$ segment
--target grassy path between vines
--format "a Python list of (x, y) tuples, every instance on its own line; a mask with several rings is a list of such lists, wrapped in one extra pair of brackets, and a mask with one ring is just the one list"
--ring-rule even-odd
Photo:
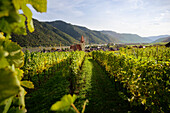
[(121, 98), (119, 96), (117, 92), (118, 91), (115, 91), (113, 84), (108, 76), (102, 69), (97, 62), (92, 59), (91, 57), (87, 57), (82, 68), (82, 75), (79, 84), (79, 86), (81, 90), (79, 90), (79, 96), (77, 104), (78, 106), (81, 102), (82, 104), (84, 100), (87, 99), (89, 100), (89, 104), (86, 107), (86, 108), (85, 112), (88, 113), (114, 113), (112, 112), (119, 113), (126, 113), (131, 110), (129, 110), (129, 104)]
[[(116, 91), (114, 85), (111, 80), (99, 64), (90, 57), (86, 57), (83, 65), (82, 68), (81, 72), (77, 81), (78, 82), (76, 91), (74, 92), (79, 95), (78, 96), (75, 103), (76, 107), (81, 111), (83, 103), (87, 98), (89, 101), (88, 105), (86, 107), (85, 113), (127, 113), (128, 111), (132, 111), (132, 113), (134, 113), (134, 110), (131, 110), (131, 108), (128, 102), (123, 100), (118, 94), (118, 91)], [(71, 76), (69, 74), (64, 76), (63, 75), (68, 68), (66, 66), (65, 69), (61, 70), (55, 72), (55, 76), (53, 76), (41, 86), (36, 90), (26, 95), (26, 107), (28, 111), (28, 113), (53, 113), (50, 109), (51, 105), (60, 100), (62, 96), (66, 95), (64, 94), (69, 94), (69, 84), (70, 84), (67, 77)], [(67, 112), (63, 112), (61, 113), (65, 113)]]
[(52, 111), (50, 111), (51, 106), (55, 103), (55, 102), (60, 100), (62, 96), (69, 93), (69, 80), (68, 82), (67, 77), (62, 75), (62, 70), (60, 71), (58, 71), (54, 74), (56, 75), (52, 77), (46, 82), (41, 86), (40, 85), (39, 89), (31, 93), (26, 95), (26, 103), (27, 113), (52, 113)]

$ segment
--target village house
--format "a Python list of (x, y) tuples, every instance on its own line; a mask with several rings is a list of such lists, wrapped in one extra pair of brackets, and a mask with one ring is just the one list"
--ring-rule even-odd
[(85, 41), (83, 36), (82, 35), (80, 42), (80, 43), (73, 45), (70, 46), (70, 50), (77, 51), (75, 50), (81, 51), (85, 51)]

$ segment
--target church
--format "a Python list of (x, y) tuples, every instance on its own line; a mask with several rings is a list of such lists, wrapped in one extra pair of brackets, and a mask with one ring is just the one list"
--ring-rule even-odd
[(82, 36), (80, 42), (80, 43), (73, 45), (70, 46), (70, 50), (72, 50), (77, 51), (75, 50), (81, 51), (85, 51), (85, 41), (83, 35)]

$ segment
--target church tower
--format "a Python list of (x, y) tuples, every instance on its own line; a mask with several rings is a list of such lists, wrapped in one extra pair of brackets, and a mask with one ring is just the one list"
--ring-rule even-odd
[(82, 36), (80, 42), (81, 47), (82, 51), (85, 51), (85, 41), (83, 35)]
[(83, 36), (82, 34), (81, 41), (79, 42), (84, 43), (85, 43), (85, 41)]

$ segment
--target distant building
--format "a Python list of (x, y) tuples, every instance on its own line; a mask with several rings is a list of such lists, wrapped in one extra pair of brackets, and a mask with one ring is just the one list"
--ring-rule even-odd
[(132, 46), (133, 48), (137, 48), (137, 46)]
[(170, 42), (165, 45), (166, 47), (170, 47)]
[(141, 45), (137, 48), (143, 48), (143, 46)]
[(85, 41), (83, 36), (82, 35), (80, 42), (80, 43), (73, 45), (70, 46), (70, 50), (74, 50), (74, 51), (78, 50), (81, 51), (85, 51)]

